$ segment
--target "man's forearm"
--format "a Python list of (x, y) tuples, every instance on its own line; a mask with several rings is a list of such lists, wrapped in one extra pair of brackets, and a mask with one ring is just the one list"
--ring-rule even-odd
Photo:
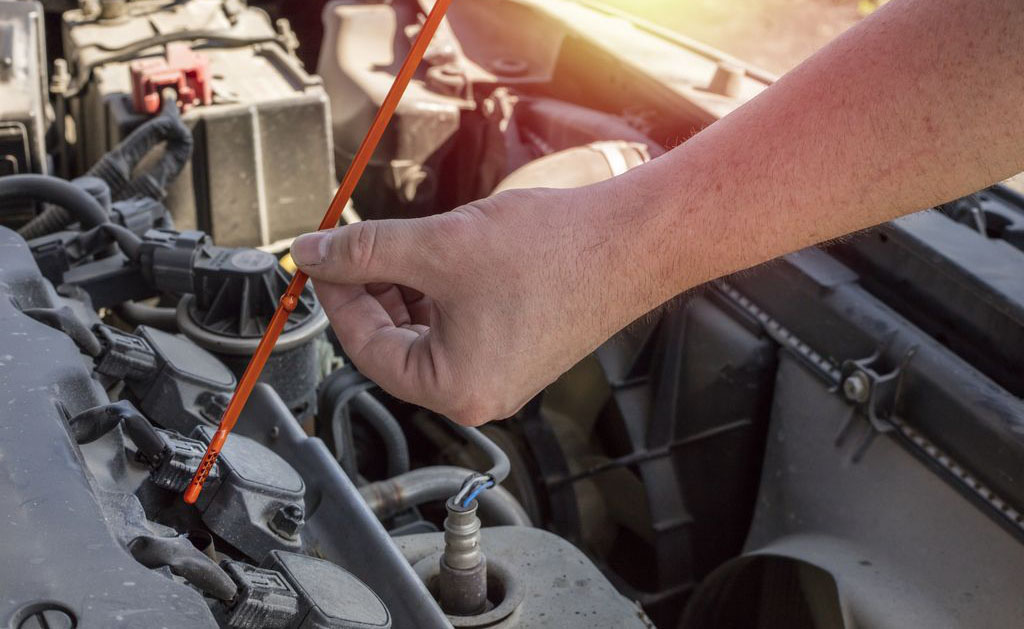
[(825, 48), (751, 102), (656, 161), (605, 184), (601, 196), (619, 198), (633, 207), (609, 209), (608, 224), (628, 235), (611, 255), (631, 257), (638, 272), (633, 316), (691, 286), (798, 249), (958, 197), (1024, 169), (1024, 125), (1020, 111), (1024, 98), (1024, 9), (1017, 0), (905, 0), (892, 3)]
[(570, 190), (513, 190), (431, 218), (368, 222), (296, 239), (292, 257), (312, 278), (341, 343), (361, 371), (395, 395), (471, 425), (508, 416), (569, 367), (633, 319), (689, 287), (772, 258), (964, 194), (1024, 168), (1019, 109), (1024, 91), (1024, 9), (1016, 9), (1020, 0), (896, 0), (743, 107), (656, 161), (594, 186)]

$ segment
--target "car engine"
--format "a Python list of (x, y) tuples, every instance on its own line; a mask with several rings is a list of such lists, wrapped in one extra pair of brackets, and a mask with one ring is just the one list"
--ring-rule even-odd
[[(180, 499), (293, 270), (287, 250), (296, 234), (315, 229), (430, 4), (424, 1), (0, 0), (0, 511), (0, 627), (209, 627), (284, 629), (398, 627), (714, 627), (949, 626), (948, 619), (973, 616), (980, 626), (1010, 626), (1023, 610), (1013, 587), (1024, 571), (1024, 351), (1024, 198), (1002, 185), (841, 242), (789, 256), (759, 270), (716, 281), (629, 327), (567, 373), (513, 418), (475, 430), (391, 398), (349, 364), (312, 289), (306, 288), (197, 505)], [(707, 47), (588, 3), (529, 0), (467, 0), (455, 2), (344, 215), (345, 221), (430, 215), (509, 188), (579, 186), (617, 175), (656, 157), (758, 94), (773, 78)], [(968, 549), (942, 557), (923, 551), (942, 540), (970, 538)], [(957, 598), (964, 581), (985, 585)]]

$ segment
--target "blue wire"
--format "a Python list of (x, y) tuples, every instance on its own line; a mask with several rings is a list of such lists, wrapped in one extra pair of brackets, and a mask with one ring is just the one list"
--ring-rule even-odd
[(488, 480), (485, 484), (479, 486), (472, 491), (463, 502), (462, 506), (467, 507), (477, 498), (480, 493), (494, 485), (493, 481)]

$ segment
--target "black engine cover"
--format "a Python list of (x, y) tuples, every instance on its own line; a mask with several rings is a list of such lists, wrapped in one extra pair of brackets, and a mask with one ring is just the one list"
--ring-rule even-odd
[(68, 336), (25, 315), (21, 309), (58, 307), (63, 304), (51, 285), (44, 280), (24, 240), (13, 231), (0, 227), (0, 498), (3, 514), (3, 533), (0, 537), (0, 627), (19, 627), (26, 617), (45, 613), (41, 626), (75, 626), (81, 628), (148, 627), (184, 628), (217, 627), (201, 594), (137, 563), (117, 541), (98, 499), (96, 481), (86, 470), (82, 452), (70, 437), (64, 416), (110, 402), (101, 387), (90, 376), (90, 359), (82, 355)]

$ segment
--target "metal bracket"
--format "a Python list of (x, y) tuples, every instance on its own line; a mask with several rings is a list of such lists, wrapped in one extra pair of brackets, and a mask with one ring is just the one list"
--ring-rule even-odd
[(876, 370), (880, 353), (876, 352), (873, 356), (864, 359), (844, 361), (841, 366), (841, 390), (844, 397), (862, 411), (874, 428), (879, 432), (887, 432), (893, 430), (893, 426), (887, 420), (892, 410), (899, 369), (882, 374)]
[(912, 349), (897, 368), (883, 373), (879, 373), (884, 346), (868, 357), (854, 360), (847, 360), (842, 363), (840, 370), (839, 390), (845, 399), (853, 405), (849, 416), (836, 436), (835, 443), (837, 447), (849, 436), (858, 415), (866, 416), (871, 428), (865, 434), (861, 441), (854, 449), (852, 460), (855, 464), (862, 459), (877, 435), (893, 431), (897, 428), (890, 419), (899, 395), (902, 371), (913, 352)]
[(897, 367), (880, 374), (882, 348), (867, 358), (843, 361), (840, 370), (840, 389), (845, 399), (851, 403), (864, 414), (874, 429), (880, 433), (892, 431), (895, 427), (890, 420), (899, 394), (903, 369), (915, 352), (915, 348), (911, 348)]

